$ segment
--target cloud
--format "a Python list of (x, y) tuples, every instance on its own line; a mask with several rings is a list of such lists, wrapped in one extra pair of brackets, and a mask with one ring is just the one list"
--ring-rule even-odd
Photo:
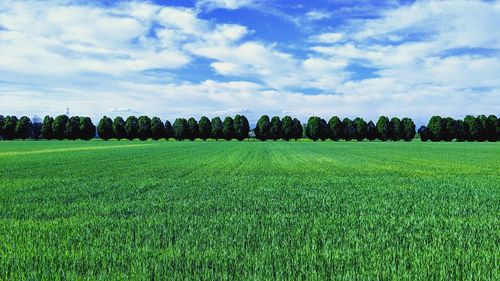
[(209, 10), (218, 9), (234, 10), (247, 7), (254, 7), (258, 4), (256, 0), (199, 0), (196, 4), (197, 7)]
[(311, 41), (313, 42), (320, 43), (324, 43), (329, 44), (336, 43), (340, 41), (344, 38), (344, 35), (341, 33), (323, 33), (321, 34), (315, 35), (310, 38)]
[(312, 21), (319, 21), (330, 18), (332, 15), (332, 13), (327, 11), (321, 10), (312, 10), (308, 12), (307, 12), (305, 16), (307, 20)]

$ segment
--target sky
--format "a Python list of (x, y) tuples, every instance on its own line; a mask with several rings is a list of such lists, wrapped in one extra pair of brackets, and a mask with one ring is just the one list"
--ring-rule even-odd
[(244, 114), (254, 123), (261, 114), (297, 117), (303, 121), (313, 115), (328, 118), (334, 115), (351, 118), (358, 117), (374, 120), (381, 115), (413, 118), (417, 123), (424, 123), (432, 114), (460, 118), (470, 114), (500, 114), (500, 1), (462, 1), (288, 0), (158, 0), (154, 1), (2, 0), (0, 4), (0, 115), (62, 115), (68, 106), (71, 115), (90, 116), (94, 118), (136, 115), (160, 116), (163, 120), (181, 117), (221, 116)]

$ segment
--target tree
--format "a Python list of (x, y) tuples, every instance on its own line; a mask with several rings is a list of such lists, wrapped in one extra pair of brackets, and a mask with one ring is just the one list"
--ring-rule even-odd
[(415, 124), (411, 118), (405, 117), (401, 120), (401, 138), (405, 141), (410, 141), (414, 138), (416, 133), (415, 131), (416, 127)]
[(378, 137), (381, 141), (385, 141), (389, 139), (390, 137), (390, 123), (389, 119), (385, 116), (380, 116), (376, 124), (378, 135)]
[(205, 116), (204, 116), (200, 118), (199, 123), (199, 137), (204, 141), (209, 138), (211, 137), (211, 123), (209, 119)]
[(113, 136), (113, 122), (109, 117), (105, 116), (103, 116), (99, 123), (97, 128), (98, 136), (102, 139), (106, 141), (112, 138)]
[(343, 138), (344, 138), (343, 131), (344, 131), (343, 124), (339, 117), (338, 116), (334, 116), (332, 117), (331, 117), (328, 123), (330, 130), (330, 139), (334, 140), (332, 141), (337, 141)]
[(469, 115), (468, 115), (464, 118), (465, 138), (466, 140), (471, 141), (479, 140), (480, 129), (480, 125), (478, 120), (473, 116)]
[(293, 119), (289, 116), (285, 116), (282, 120), (282, 137), (285, 141), (289, 141), (290, 139), (294, 138), (294, 130), (293, 125), (294, 127)]
[(138, 137), (138, 119), (134, 116), (130, 116), (126, 119), (125, 124), (125, 130), (127, 139), (132, 140)]
[(343, 124), (344, 132), (343, 130), (344, 139), (347, 141), (349, 141), (355, 138), (356, 136), (356, 128), (353, 122), (353, 121), (348, 118), (344, 118), (342, 122)]
[(53, 132), (53, 135), (55, 139), (62, 140), (66, 138), (65, 131), (66, 133), (66, 125), (69, 120), (68, 116), (64, 115), (58, 115), (54, 120), (52, 128)]
[(372, 121), (370, 121), (367, 123), (366, 130), (366, 138), (370, 141), (372, 141), (376, 139), (377, 137), (377, 129), (375, 125)]
[(358, 117), (353, 120), (353, 121), (355, 129), (355, 138), (359, 141), (361, 141), (366, 138), (367, 132), (367, 124), (362, 118)]
[(71, 140), (75, 140), (79, 138), (80, 138), (80, 117), (76, 116), (71, 116), (66, 124), (65, 133), (66, 138)]
[(115, 117), (113, 121), (113, 129), (114, 137), (119, 140), (123, 139), (127, 137), (127, 133), (125, 127), (125, 122), (123, 118), (118, 116), (119, 117)]
[(171, 125), (170, 121), (166, 120), (165, 123), (165, 138), (167, 141), (171, 138), (174, 137), (174, 132), (172, 124)]
[(444, 123), (443, 119), (439, 116), (432, 116), (427, 126), (429, 135), (429, 139), (432, 141), (439, 141), (443, 140), (444, 127)]
[(447, 141), (452, 141), (455, 137), (457, 132), (456, 131), (456, 123), (454, 119), (450, 117), (445, 117), (447, 118), (443, 118), (442, 123), (443, 121), (443, 127), (442, 140)]
[(293, 130), (294, 132), (293, 137), (295, 140), (296, 141), (301, 138), (302, 138), (303, 132), (303, 127), (300, 121), (296, 118), (294, 118), (293, 121)]
[(165, 137), (165, 127), (163, 123), (159, 117), (153, 117), (151, 120), (151, 135), (152, 139), (156, 141), (160, 139)]
[(249, 125), (248, 119), (243, 115), (236, 115), (234, 119), (234, 132), (235, 138), (239, 141), (241, 141), (247, 138), (250, 130)]
[(486, 121), (487, 126), (486, 131), (486, 140), (492, 142), (496, 141), (496, 135), (497, 117), (494, 115), (489, 115), (487, 118), (487, 123)]
[(189, 139), (192, 141), (194, 141), (197, 137), (198, 139), (199, 127), (198, 123), (195, 118), (192, 117), (188, 119), (188, 131)]
[(485, 141), (487, 137), (487, 122), (488, 124), (487, 117), (484, 115), (480, 115), (476, 117), (478, 121), (479, 125), (479, 137), (478, 141)]
[(496, 123), (496, 141), (500, 141), (500, 118), (497, 118)]
[(269, 131), (270, 138), (274, 140), (275, 141), (281, 138), (282, 132), (282, 123), (279, 117), (277, 116), (275, 116), (271, 119)]
[(79, 132), (80, 130), (80, 138), (84, 140), (90, 140), (95, 137), (96, 133), (96, 128), (94, 124), (92, 122), (91, 118), (87, 117), (80, 117)]
[(17, 117), (15, 116), (6, 116), (4, 120), (3, 131), (3, 138), (7, 140), (11, 140), (15, 138), (16, 136), (16, 129), (18, 121)]
[(234, 123), (233, 118), (232, 118), (228, 116), (228, 117), (225, 118), (223, 122), (223, 127), (222, 131), (224, 139), (225, 139), (228, 141), (229, 141), (234, 138)]
[(428, 141), (430, 138), (428, 128), (426, 126), (422, 126), (418, 129), (418, 133), (420, 138), (422, 142)]
[(53, 125), (54, 119), (48, 115), (44, 117), (41, 130), (41, 134), (44, 139), (50, 140), (54, 137), (53, 130)]
[(313, 116), (308, 119), (306, 130), (306, 136), (310, 139), (314, 141), (316, 141), (321, 138), (322, 130), (321, 126), (322, 126), (321, 122), (321, 118)]
[(188, 138), (189, 134), (188, 122), (187, 121), (185, 118), (177, 118), (174, 122), (173, 126), (174, 134), (174, 138), (179, 141)]
[(36, 114), (32, 119), (32, 126), (31, 135), (30, 137), (35, 140), (39, 140), (41, 138), (42, 120)]
[(393, 117), (390, 121), (389, 125), (390, 139), (394, 141), (399, 141), (401, 138), (402, 140), (402, 128), (400, 119), (396, 117)]
[(463, 142), (465, 139), (465, 125), (463, 120), (455, 120), (455, 134), (454, 138), (458, 141)]
[(5, 118), (3, 115), (0, 115), (0, 140), (3, 139), (3, 130)]
[(138, 138), (142, 141), (144, 141), (150, 138), (152, 133), (151, 128), (151, 119), (147, 116), (141, 116), (138, 118), (137, 125), (137, 132)]
[(15, 133), (16, 137), (21, 139), (24, 140), (30, 137), (32, 128), (32, 123), (29, 117), (25, 116), (22, 116), (17, 123), (15, 129), (16, 132)]
[(270, 120), (268, 116), (264, 115), (259, 118), (259, 119), (255, 128), (254, 131), (256, 138), (262, 141), (265, 141), (270, 138), (270, 131), (269, 133), (270, 127)]
[(321, 117), (320, 124), (321, 125), (320, 128), (321, 128), (320, 133), (320, 139), (323, 141), (327, 140), (329, 137), (330, 133), (330, 129), (327, 122), (323, 119)]
[(219, 118), (221, 117), (216, 117), (211, 120), (211, 135), (213, 139), (217, 140), (223, 138), (223, 124), (221, 119)]

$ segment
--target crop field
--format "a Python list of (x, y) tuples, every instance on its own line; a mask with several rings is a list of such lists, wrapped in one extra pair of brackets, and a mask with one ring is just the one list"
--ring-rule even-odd
[(88, 141), (0, 142), (0, 280), (159, 280), (283, 280), (287, 279), (312, 280), (383, 280), (392, 279), (415, 280), (500, 280), (500, 144), (496, 143), (348, 142), (258, 142)]

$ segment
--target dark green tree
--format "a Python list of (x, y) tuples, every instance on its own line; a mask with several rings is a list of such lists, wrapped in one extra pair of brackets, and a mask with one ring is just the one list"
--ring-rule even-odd
[(233, 118), (232, 118), (228, 116), (228, 117), (225, 118), (223, 122), (223, 129), (222, 131), (224, 139), (228, 141), (232, 140), (234, 137), (234, 122)]
[(200, 118), (199, 123), (199, 137), (204, 141), (209, 138), (210, 138), (212, 134), (211, 129), (211, 124), (210, 119), (205, 116), (204, 116)]
[(125, 124), (125, 130), (127, 139), (132, 140), (139, 137), (138, 134), (138, 119), (134, 116), (130, 116), (126, 119)]
[(170, 121), (166, 120), (165, 123), (165, 138), (168, 142), (169, 139), (174, 137), (174, 132), (172, 124), (171, 125)]
[(177, 118), (174, 122), (173, 126), (174, 134), (174, 138), (179, 141), (189, 138), (189, 132), (188, 123), (186, 119), (184, 118)]
[(455, 120), (455, 126), (454, 131), (455, 129), (455, 133), (454, 137), (457, 141), (462, 142), (464, 141), (466, 137), (465, 134), (465, 128), (464, 121), (462, 120)]
[(478, 120), (479, 126), (479, 137), (478, 141), (485, 141), (487, 138), (487, 130), (488, 124), (487, 126), (488, 121), (486, 116), (484, 115), (480, 115), (475, 118)]
[(347, 141), (349, 141), (355, 138), (356, 138), (356, 128), (354, 122), (348, 118), (344, 118), (342, 122), (343, 124), (344, 132), (343, 130), (344, 139)]
[(279, 117), (278, 116), (274, 116), (271, 120), (270, 124), (269, 133), (271, 139), (275, 141), (281, 138), (282, 132), (282, 123)]
[(473, 116), (469, 115), (467, 115), (464, 119), (465, 139), (468, 141), (474, 141), (479, 140), (480, 129), (480, 125), (478, 120)]
[(430, 138), (428, 128), (426, 126), (422, 126), (418, 129), (418, 133), (420, 138), (422, 142), (425, 142), (429, 140)]
[(487, 118), (487, 123), (486, 121), (487, 126), (486, 131), (486, 140), (493, 142), (497, 140), (496, 138), (496, 134), (497, 118), (495, 115), (489, 115)]
[(153, 117), (151, 120), (151, 135), (152, 139), (156, 141), (165, 137), (165, 127), (163, 123), (159, 117)]
[(3, 115), (0, 115), (0, 140), (3, 139), (3, 130), (5, 118)]
[(25, 116), (22, 116), (19, 120), (16, 125), (16, 130), (15, 128), (16, 133), (16, 137), (21, 139), (24, 140), (30, 137), (32, 128), (32, 123), (29, 117)]
[(144, 141), (148, 139), (152, 136), (151, 123), (151, 119), (147, 116), (139, 116), (137, 124), (138, 124), (137, 128), (137, 132), (138, 138), (142, 141)]
[(377, 128), (373, 122), (371, 121), (370, 120), (367, 124), (366, 129), (366, 138), (370, 141), (372, 141), (376, 139), (378, 134), (377, 129)]
[(80, 138), (80, 117), (78, 116), (71, 116), (66, 124), (65, 133), (66, 138), (70, 140), (75, 140)]
[(289, 116), (285, 116), (282, 120), (282, 137), (285, 141), (289, 141), (290, 139), (294, 138), (294, 130), (293, 125), (294, 127), (293, 119)]
[(118, 116), (119, 117), (115, 117), (113, 121), (113, 129), (114, 137), (119, 140), (123, 139), (127, 137), (127, 133), (125, 127), (125, 122), (123, 118)]
[(330, 128), (325, 120), (321, 118), (320, 123), (321, 125), (320, 138), (323, 142), (324, 141), (328, 139), (330, 135)]
[(254, 130), (254, 131), (256, 138), (262, 141), (267, 141), (270, 137), (270, 126), (271, 126), (269, 117), (266, 115), (262, 115), (259, 119)]
[(236, 115), (234, 119), (234, 132), (235, 138), (239, 141), (241, 141), (247, 138), (249, 133), (250, 128), (249, 127), (249, 123), (247, 119), (244, 115)]
[[(30, 139), (31, 138), (35, 140), (39, 140), (41, 137), (42, 121), (39, 117), (35, 115), (31, 120), (32, 122), (32, 127)], [(1, 133), (0, 135), (0, 140), (1, 138)]]
[(445, 117), (442, 121), (443, 123), (443, 127), (442, 140), (447, 141), (452, 141), (455, 137), (457, 132), (456, 131), (456, 122), (453, 118), (449, 117)]
[(189, 138), (192, 142), (193, 141), (197, 138), (198, 138), (199, 131), (199, 127), (198, 123), (195, 118), (192, 117), (188, 119), (188, 132)]
[(95, 137), (96, 133), (96, 128), (94, 124), (92, 122), (91, 118), (87, 117), (80, 117), (79, 132), (80, 130), (80, 138), (84, 140), (90, 140)]
[(113, 122), (110, 117), (104, 116), (103, 116), (99, 122), (97, 129), (98, 136), (102, 139), (106, 141), (112, 138), (113, 138)]
[(416, 131), (416, 126), (412, 119), (407, 117), (404, 117), (401, 121), (401, 138), (405, 141), (411, 141), (415, 137)]
[(432, 141), (439, 141), (443, 140), (443, 135), (445, 130), (444, 127), (444, 122), (442, 117), (438, 116), (432, 116), (427, 126), (429, 135), (429, 139)]
[(211, 135), (213, 139), (217, 140), (223, 138), (223, 124), (221, 119), (219, 118), (221, 117), (216, 117), (211, 120)]
[(398, 141), (402, 139), (403, 131), (401, 121), (399, 118), (395, 117), (393, 117), (390, 121), (389, 125), (390, 131), (390, 139), (394, 141)]
[(389, 140), (391, 132), (390, 123), (389, 119), (385, 116), (380, 116), (376, 124), (378, 134), (378, 138), (383, 141)]
[(4, 120), (3, 131), (3, 138), (7, 140), (13, 140), (16, 136), (16, 129), (18, 121), (18, 118), (15, 116), (6, 116)]
[(54, 137), (53, 130), (53, 125), (54, 119), (48, 115), (44, 117), (41, 129), (41, 134), (44, 139), (50, 140)]
[(306, 130), (306, 136), (310, 139), (314, 141), (316, 141), (320, 139), (322, 134), (322, 124), (321, 119), (322, 118), (313, 116), (308, 119)]
[(294, 118), (293, 121), (293, 129), (294, 133), (293, 137), (295, 140), (296, 141), (301, 138), (302, 138), (303, 134), (303, 127), (300, 121), (296, 118)]
[(343, 131), (344, 131), (343, 124), (341, 120), (338, 116), (334, 116), (332, 117), (331, 117), (328, 123), (330, 130), (330, 136), (329, 136), (333, 141), (337, 141), (343, 138), (344, 138)]
[(355, 136), (356, 140), (360, 141), (364, 140), (367, 136), (367, 124), (362, 118), (358, 117), (353, 120), (353, 121), (355, 128)]
[(53, 135), (55, 139), (62, 140), (68, 137), (65, 135), (66, 129), (66, 124), (67, 124), (69, 120), (68, 116), (64, 115), (58, 115), (54, 120), (52, 128), (53, 132)]

